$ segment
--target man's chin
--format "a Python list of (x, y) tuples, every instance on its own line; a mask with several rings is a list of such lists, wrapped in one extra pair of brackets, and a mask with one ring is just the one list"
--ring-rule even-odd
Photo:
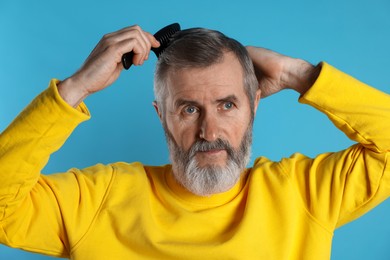
[(213, 161), (209, 162), (205, 161), (198, 161), (197, 159), (197, 165), (199, 169), (205, 169), (203, 170), (212, 169), (222, 169), (227, 167), (227, 163), (225, 162), (217, 162)]
[(173, 174), (179, 183), (188, 190), (194, 194), (201, 196), (209, 196), (213, 194), (225, 192), (234, 186), (238, 181), (242, 171), (236, 164), (231, 162), (232, 161), (218, 163), (214, 162), (204, 162), (203, 160), (201, 165), (195, 158), (192, 158), (185, 169), (178, 165), (173, 163)]

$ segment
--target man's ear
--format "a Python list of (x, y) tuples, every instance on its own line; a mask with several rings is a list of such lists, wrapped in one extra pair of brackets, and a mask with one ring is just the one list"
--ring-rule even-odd
[(159, 105), (158, 107), (157, 101), (153, 101), (153, 105), (156, 111), (156, 113), (157, 113), (160, 120), (161, 122), (162, 120), (162, 114), (160, 110), (159, 109)]
[(261, 90), (259, 89), (258, 88), (255, 95), (254, 106), (254, 115), (256, 115), (256, 113), (258, 106), (260, 102), (261, 96)]

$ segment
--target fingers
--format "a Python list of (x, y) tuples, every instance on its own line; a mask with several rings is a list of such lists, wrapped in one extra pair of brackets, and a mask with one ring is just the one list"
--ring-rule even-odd
[(152, 47), (159, 47), (159, 42), (151, 34), (142, 30), (139, 26), (135, 25), (136, 26), (127, 27), (115, 32), (108, 34), (103, 37), (102, 42), (103, 48), (109, 48), (115, 52), (116, 62), (120, 63), (119, 62), (123, 54), (133, 51), (134, 54), (133, 59), (133, 65), (141, 65), (149, 58), (149, 54)]
[[(141, 65), (148, 59), (152, 44), (147, 36), (145, 32), (136, 30), (138, 34), (137, 36), (139, 37), (134, 38), (132, 42), (129, 42), (129, 45), (133, 43), (132, 50), (134, 54), (133, 60), (133, 64), (137, 65)], [(126, 48), (128, 44), (127, 40), (125, 40), (124, 43), (124, 47)]]

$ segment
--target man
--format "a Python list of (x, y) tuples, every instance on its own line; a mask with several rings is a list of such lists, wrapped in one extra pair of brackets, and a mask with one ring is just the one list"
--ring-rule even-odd
[[(139, 163), (116, 163), (108, 165), (97, 165), (83, 170), (73, 169), (66, 173), (43, 176), (40, 172), (51, 153), (60, 148), (75, 127), (90, 116), (82, 101), (88, 96), (107, 87), (117, 79), (122, 69), (121, 58), (124, 53), (134, 51), (133, 63), (140, 66), (147, 59), (151, 48), (160, 46), (154, 37), (136, 25), (104, 36), (83, 65), (74, 75), (62, 81), (52, 80), (49, 88), (36, 98), (0, 136), (0, 203), (0, 241), (7, 245), (45, 254), (78, 259), (329, 259), (333, 229), (358, 217), (388, 197), (390, 190), (390, 172), (387, 162), (390, 140), (387, 131), (390, 125), (390, 97), (346, 75), (325, 63), (314, 66), (302, 60), (284, 56), (262, 48), (245, 47), (220, 33), (204, 29), (190, 29), (175, 34), (171, 44), (160, 57), (157, 65), (155, 79), (156, 110), (166, 133), (172, 165), (160, 166), (146, 166)], [(251, 168), (245, 168), (249, 158), (252, 133), (252, 125), (260, 99), (284, 89), (293, 89), (301, 94), (300, 102), (310, 104), (326, 114), (345, 134), (359, 143), (343, 151), (323, 154), (313, 159), (297, 154), (275, 163), (260, 156)]]

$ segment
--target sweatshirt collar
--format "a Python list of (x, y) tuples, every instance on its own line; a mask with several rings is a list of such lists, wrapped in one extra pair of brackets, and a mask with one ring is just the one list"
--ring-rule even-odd
[(240, 178), (237, 182), (232, 188), (225, 192), (215, 194), (208, 196), (201, 196), (194, 194), (186, 189), (182, 185), (178, 183), (173, 175), (171, 167), (168, 167), (165, 176), (166, 181), (168, 188), (176, 199), (186, 204), (188, 204), (194, 207), (199, 207), (205, 209), (220, 206), (225, 204), (229, 202), (235, 198), (241, 192), (244, 187), (246, 183), (248, 170), (247, 169), (241, 174)]

